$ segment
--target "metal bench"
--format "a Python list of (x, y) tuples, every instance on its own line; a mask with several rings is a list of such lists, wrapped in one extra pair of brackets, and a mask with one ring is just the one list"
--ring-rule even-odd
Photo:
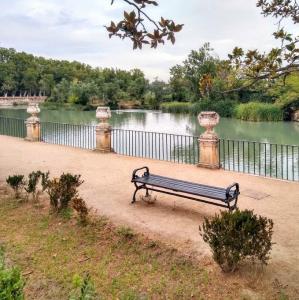
[[(139, 190), (144, 189), (146, 190), (146, 195), (148, 196), (150, 191), (154, 191), (185, 198), (218, 206), (226, 208), (232, 211), (237, 207), (237, 202), (239, 194), (239, 184), (235, 183), (226, 188), (222, 188), (199, 184), (152, 174), (150, 174), (148, 166), (133, 170), (131, 182), (135, 185), (136, 189), (133, 195), (132, 203), (136, 203), (136, 195)], [(143, 174), (138, 175), (140, 170), (144, 170)]]

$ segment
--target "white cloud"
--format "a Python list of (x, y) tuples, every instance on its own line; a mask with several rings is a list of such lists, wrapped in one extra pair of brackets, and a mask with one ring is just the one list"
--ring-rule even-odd
[(160, 6), (148, 12), (156, 17), (164, 16), (172, 17), (179, 23), (185, 23), (184, 31), (178, 35), (175, 46), (167, 45), (156, 50), (150, 49), (145, 49), (141, 51), (133, 51), (129, 41), (123, 41), (116, 38), (109, 40), (106, 30), (103, 26), (111, 20), (120, 18), (125, 6), (121, 0), (115, 1), (114, 6), (110, 5), (111, 0), (53, 0), (49, 1), (39, 0), (0, 0), (0, 17), (1, 23), (6, 25), (0, 27), (0, 47), (13, 47), (20, 51), (26, 51), (38, 55), (60, 59), (77, 60), (99, 67), (110, 67), (127, 69), (138, 68), (142, 69), (150, 79), (157, 77), (168, 80), (169, 68), (174, 65), (183, 61), (192, 49), (197, 49), (205, 42), (210, 42), (216, 53), (223, 58), (237, 45), (246, 48), (270, 49), (275, 43), (271, 35), (275, 28), (275, 21), (260, 15), (259, 9), (255, 7), (256, 0), (211, 0), (207, 1), (201, 0), (160, 0)]

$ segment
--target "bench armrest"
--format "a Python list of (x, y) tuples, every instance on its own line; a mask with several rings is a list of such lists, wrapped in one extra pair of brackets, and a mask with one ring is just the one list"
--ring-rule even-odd
[(142, 170), (144, 169), (145, 171), (143, 175), (144, 176), (148, 176), (149, 174), (149, 169), (147, 166), (140, 168), (134, 170), (132, 176), (132, 181), (140, 176), (137, 175), (137, 172)]
[(226, 197), (227, 199), (231, 198), (231, 196), (230, 192), (234, 189), (234, 196), (233, 198), (237, 197), (240, 194), (239, 189), (239, 184), (237, 183), (233, 183), (233, 184), (229, 186), (226, 190)]

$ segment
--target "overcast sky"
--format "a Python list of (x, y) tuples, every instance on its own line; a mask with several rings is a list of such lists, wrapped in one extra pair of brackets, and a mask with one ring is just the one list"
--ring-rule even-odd
[(183, 61), (192, 49), (197, 49), (206, 42), (210, 42), (216, 54), (223, 58), (236, 46), (248, 48), (270, 49), (275, 43), (271, 33), (276, 29), (275, 20), (262, 17), (259, 10), (255, 5), (257, 0), (159, 0), (160, 6), (148, 12), (157, 17), (161, 16), (172, 18), (178, 23), (185, 23), (183, 31), (177, 35), (177, 41), (174, 46), (169, 45), (155, 49), (132, 50), (131, 42), (114, 38), (110, 40), (103, 25), (109, 24), (111, 20), (120, 20), (125, 6), (121, 0), (115, 0), (114, 6), (110, 5), (111, 0), (0, 0), (0, 46), (28, 52), (37, 55), (60, 59), (75, 60), (99, 67), (111, 67), (124, 69), (141, 68), (149, 79), (157, 77), (164, 80), (168, 80), (170, 67)]

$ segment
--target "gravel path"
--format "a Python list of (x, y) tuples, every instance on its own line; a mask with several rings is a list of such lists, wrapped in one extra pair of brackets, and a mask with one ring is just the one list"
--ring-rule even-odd
[(198, 225), (202, 223), (204, 217), (209, 217), (215, 214), (220, 208), (166, 195), (158, 194), (157, 201), (154, 205), (149, 205), (139, 200), (134, 206), (130, 204), (131, 198), (134, 188), (130, 181), (133, 169), (147, 165), (153, 173), (200, 183), (225, 187), (234, 182), (239, 182), (241, 193), (238, 206), (242, 209), (254, 209), (256, 213), (272, 218), (274, 222), (274, 244), (271, 263), (267, 268), (264, 275), (270, 279), (278, 278), (283, 283), (299, 287), (299, 184), (295, 183), (268, 179), (232, 172), (207, 170), (188, 165), (182, 165), (165, 162), (136, 158), (127, 157), (114, 154), (102, 154), (91, 151), (41, 143), (30, 143), (17, 138), (0, 136), (0, 180), (4, 181), (8, 175), (18, 173), (27, 174), (33, 170), (49, 170), (53, 176), (57, 176), (64, 172), (80, 173), (85, 181), (80, 190), (81, 194), (90, 206), (97, 209), (99, 213), (108, 216), (115, 223), (128, 225), (138, 231), (159, 239), (184, 251), (193, 252), (205, 259), (210, 256), (209, 250), (198, 234)]

